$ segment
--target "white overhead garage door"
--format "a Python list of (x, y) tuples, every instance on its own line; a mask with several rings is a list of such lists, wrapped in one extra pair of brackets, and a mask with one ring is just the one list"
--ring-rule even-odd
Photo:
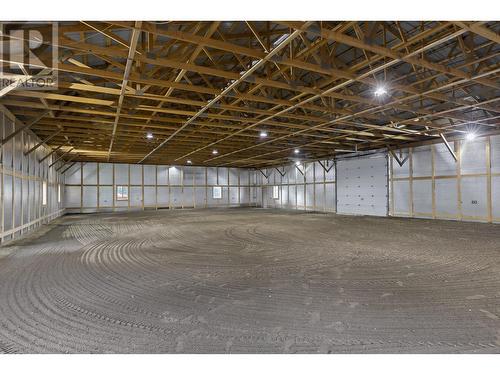
[(343, 214), (373, 215), (378, 216), (387, 216), (388, 212), (388, 169), (387, 154), (377, 154), (373, 155), (342, 160), (337, 161), (337, 212)]

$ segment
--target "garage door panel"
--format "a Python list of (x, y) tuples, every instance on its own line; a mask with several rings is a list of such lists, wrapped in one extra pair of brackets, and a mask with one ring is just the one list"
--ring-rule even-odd
[(356, 214), (382, 216), (387, 216), (388, 207), (387, 160), (387, 154), (381, 154), (377, 155), (343, 160), (338, 161), (337, 168), (337, 212), (347, 214)]

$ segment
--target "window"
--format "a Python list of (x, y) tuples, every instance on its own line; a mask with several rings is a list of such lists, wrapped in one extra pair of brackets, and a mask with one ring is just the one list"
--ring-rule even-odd
[(57, 195), (58, 203), (62, 202), (61, 201), (61, 184), (58, 184), (58, 190), (57, 194), (59, 195)]
[(273, 199), (279, 199), (279, 186), (273, 186)]
[(44, 181), (42, 183), (42, 205), (45, 206), (47, 205), (47, 183), (48, 182)]
[(222, 199), (222, 187), (218, 186), (214, 186), (213, 189), (213, 199)]
[(116, 200), (121, 201), (126, 201), (129, 199), (128, 196), (128, 186), (118, 185), (116, 188)]

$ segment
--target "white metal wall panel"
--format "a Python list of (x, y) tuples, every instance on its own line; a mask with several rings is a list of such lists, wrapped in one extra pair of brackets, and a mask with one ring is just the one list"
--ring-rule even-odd
[[(457, 164), (455, 160), (449, 151), (444, 144), (438, 144), (434, 146), (434, 155), (435, 171), (435, 175), (443, 176), (452, 175), (456, 175), (457, 169)], [(454, 151), (454, 144), (450, 142), (450, 146)]]
[(99, 206), (102, 207), (112, 207), (113, 205), (113, 187), (111, 186), (99, 186)]
[[(30, 221), (29, 218), (30, 195), (29, 186), (29, 181), (24, 179), (22, 181), (22, 198), (23, 204), (22, 202), (23, 210), (23, 222), (27, 222)], [(1, 195), (1, 189), (0, 191), (0, 197)]]
[(300, 184), (298, 185), (296, 185), (296, 191), (297, 197), (296, 195), (297, 205), (297, 209), (304, 209), (304, 202), (305, 204), (304, 195), (304, 185)]
[[(97, 203), (97, 186), (84, 186), (83, 189), (83, 197), (82, 195), (83, 202), (83, 206), (86, 207), (96, 207)], [(79, 201), (76, 207), (80, 206), (80, 205)]]
[(153, 165), (144, 165), (143, 167), (144, 181), (144, 185), (155, 185), (156, 183), (156, 167)]
[(410, 210), (409, 191), (409, 181), (394, 181), (393, 183), (394, 205), (393, 209), (395, 213), (405, 214), (409, 214)]
[(462, 174), (467, 174), (486, 173), (486, 143), (484, 138), (473, 141), (463, 141), (461, 144), (461, 170)]
[(3, 194), (4, 225), (4, 231), (9, 230), (13, 228), (13, 177), (9, 175), (4, 174), (3, 178), (4, 183), (3, 188)]
[[(393, 166), (393, 176), (397, 178), (404, 177), (408, 177), (409, 175), (409, 166), (410, 164), (407, 158), (407, 160), (401, 167), (394, 159), (392, 164)], [(400, 159), (404, 160), (408, 155), (409, 151), (406, 149), (399, 152), (399, 150), (395, 151)]]
[(169, 184), (172, 185), (181, 185), (182, 183), (182, 172), (180, 168), (174, 166), (169, 168)]
[(156, 206), (156, 187), (152, 186), (145, 186), (144, 189), (144, 195), (143, 199), (145, 207), (146, 206)]
[(230, 187), (229, 190), (229, 194), (230, 204), (234, 205), (238, 204), (238, 188), (236, 187)]
[(183, 199), (182, 188), (180, 187), (171, 187), (170, 190), (170, 206), (173, 207), (182, 207), (183, 203)]
[(65, 180), (67, 184), (80, 184), (81, 182), (81, 167), (79, 163), (77, 163), (66, 171), (65, 174)]
[(457, 198), (458, 194), (457, 189), (457, 181), (454, 177), (450, 179), (439, 179), (435, 180), (435, 193), (436, 217), (454, 218), (458, 212), (458, 203)]
[(157, 184), (160, 185), (168, 185), (168, 167), (159, 165), (158, 167), (157, 165)]
[[(22, 213), (21, 198), (22, 187), (21, 178), (15, 176), (14, 181), (14, 214), (15, 212), (14, 221), (14, 227), (20, 227), (22, 224), (22, 216), (21, 218)], [(16, 155), (18, 155), (22, 152), (19, 148), (17, 151), (16, 149)], [(19, 170), (20, 168), (20, 164), (18, 168)]]
[(183, 207), (194, 207), (194, 191), (192, 187), (184, 187), (183, 190)]
[(194, 183), (195, 174), (195, 170), (191, 168), (184, 168), (183, 171), (183, 185), (186, 186), (193, 185)]
[(461, 177), (461, 195), (462, 215), (470, 217), (473, 220), (487, 220), (488, 213), (487, 212), (487, 181), (486, 177)]
[(420, 147), (413, 150), (412, 158), (413, 160), (413, 177), (429, 176), (433, 175), (432, 174), (432, 161), (431, 146), (423, 146), (425, 147)]
[(205, 173), (206, 169), (202, 167), (193, 167), (195, 176), (194, 179), (195, 185), (199, 186), (202, 185), (206, 185), (206, 177)]
[[(113, 182), (113, 166), (112, 164), (104, 163), (99, 163), (99, 184), (102, 185), (111, 185)], [(72, 183), (67, 180), (66, 179), (66, 183)], [(68, 173), (67, 171), (66, 174)]]
[(325, 209), (325, 186), (323, 183), (319, 183), (315, 185), (315, 201), (316, 209), (321, 210)]
[[(312, 184), (307, 184), (306, 187), (306, 207), (309, 209), (314, 209), (315, 204), (314, 195), (314, 185)], [(313, 176), (310, 177), (313, 178)]]
[(249, 185), (249, 171), (243, 170), (240, 171), (240, 177), (239, 175), (240, 181), (240, 185)]
[(133, 207), (142, 207), (143, 203), (142, 192), (142, 187), (140, 186), (131, 186), (129, 190), (129, 196), (130, 206)]
[(83, 183), (86, 184), (97, 184), (97, 163), (92, 163), (88, 162), (83, 164)]
[(132, 164), (130, 166), (130, 184), (133, 185), (142, 185), (142, 165)]
[(230, 168), (229, 171), (229, 185), (238, 185), (238, 170), (234, 168)]
[(357, 214), (381, 216), (386, 216), (388, 208), (388, 181), (387, 156), (384, 154), (366, 157), (362, 157), (342, 160), (337, 161), (337, 212), (347, 214)]
[(240, 199), (239, 203), (245, 205), (249, 203), (249, 189), (246, 187), (240, 187), (239, 190), (239, 199)]
[(491, 189), (492, 195), (492, 215), (494, 219), (494, 221), (500, 222), (500, 176), (492, 176), (491, 181), (492, 185)]
[(201, 208), (205, 207), (207, 203), (206, 200), (206, 191), (208, 191), (204, 188), (195, 188), (195, 203), (196, 207), (200, 207)]
[(115, 164), (114, 167), (114, 172), (115, 184), (118, 185), (128, 185), (129, 181), (129, 165), (127, 164)]
[(326, 193), (325, 199), (325, 203), (326, 201), (325, 207), (329, 210), (336, 210), (336, 185), (332, 183), (330, 183), (325, 185), (325, 195)]
[(432, 180), (413, 180), (413, 206), (414, 212), (420, 214), (421, 216), (432, 217)]
[(291, 185), (289, 186), (288, 201), (288, 206), (291, 208), (295, 208), (297, 204), (296, 195), (296, 185)]
[(166, 186), (158, 186), (157, 189), (157, 205), (160, 207), (167, 207), (169, 204), (169, 188)]
[(218, 169), (218, 180), (217, 184), (220, 185), (227, 185), (228, 183), (228, 168), (224, 168), (220, 167), (216, 169)]
[(81, 186), (66, 186), (65, 191), (65, 206), (68, 207), (80, 207), (81, 205)]
[(497, 136), (491, 136), (490, 138), (490, 142), (491, 172), (494, 173), (500, 173), (500, 135), (495, 135)]
[(207, 184), (210, 185), (217, 185), (217, 168), (213, 167), (209, 167), (208, 169), (207, 167)]

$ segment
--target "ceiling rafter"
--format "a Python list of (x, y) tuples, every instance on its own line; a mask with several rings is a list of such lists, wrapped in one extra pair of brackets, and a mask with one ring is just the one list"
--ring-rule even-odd
[[(61, 57), (56, 69), (60, 78), (57, 90), (27, 91), (13, 85), (6, 90), (0, 102), (27, 124), (39, 118), (31, 127), (59, 156), (73, 146), (71, 157), (77, 160), (170, 163), (184, 163), (189, 158), (194, 165), (222, 165), (267, 167), (294, 157), (292, 150), (298, 147), (304, 160), (334, 155), (340, 153), (390, 147), (394, 149), (403, 144), (453, 138), (472, 129), (485, 135), (500, 131), (500, 111), (498, 103), (500, 69), (499, 22), (357, 22), (284, 22), (262, 21), (140, 23), (132, 22), (91, 21), (69, 22), (59, 24)], [(39, 56), (42, 62), (50, 59), (53, 46), (46, 44)], [(269, 57), (269, 52), (296, 32), (296, 37)], [(382, 84), (386, 86), (387, 94), (379, 99), (373, 92)], [(21, 66), (24, 78), (37, 72), (30, 67)], [(142, 36), (138, 39), (131, 56), (134, 32)], [(146, 132), (154, 133), (154, 139), (146, 139)], [(218, 155), (211, 154), (213, 148), (218, 148)], [(267, 137), (258, 136), (262, 129)]]

